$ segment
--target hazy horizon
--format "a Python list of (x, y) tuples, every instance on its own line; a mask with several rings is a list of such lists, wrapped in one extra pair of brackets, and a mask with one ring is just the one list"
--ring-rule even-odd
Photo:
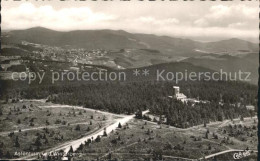
[[(202, 42), (202, 43), (222, 41), (224, 40), (237, 39), (241, 40), (246, 41), (257, 44), (258, 42), (257, 40), (257, 42), (253, 40), (234, 37), (219, 39), (218, 38), (209, 40), (210, 41), (204, 41), (203, 38), (199, 38), (185, 37), (171, 36), (167, 35), (153, 34), (148, 34), (147, 35), (164, 36), (173, 38), (188, 39), (195, 41)], [(2, 30), (2, 32), (6, 32), (18, 30), (26, 30), (36, 28), (42, 28), (55, 31), (59, 32), (63, 32), (80, 31), (103, 31), (107, 30), (116, 31), (122, 31), (132, 34), (145, 34), (147, 33), (140, 33), (136, 32), (136, 33), (120, 29), (116, 30), (110, 29), (85, 29), (71, 30), (61, 31), (57, 30), (44, 27), (38, 26), (29, 28), (21, 29), (16, 29)]]
[(39, 26), (58, 31), (87, 30), (99, 30), (103, 29), (118, 30), (123, 30), (132, 33), (138, 33), (159, 35), (163, 35), (172, 37), (187, 38), (195, 40), (208, 42), (236, 38), (254, 42), (259, 42), (259, 10), (257, 1), (243, 2), (234, 0), (230, 2), (179, 2), (156, 1), (154, 2), (140, 2), (136, 1), (124, 2), (117, 1), (107, 2), (75, 2), (65, 1), (61, 3), (53, 1), (33, 2), (2, 1), (2, 30), (11, 30), (31, 28)]

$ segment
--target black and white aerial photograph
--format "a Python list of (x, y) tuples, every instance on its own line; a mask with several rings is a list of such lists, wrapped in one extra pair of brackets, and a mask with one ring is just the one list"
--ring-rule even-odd
[(2, 0), (1, 5), (1, 42), (0, 65), (0, 160), (82, 160), (101, 161), (105, 160), (120, 161), (144, 160), (157, 161), (258, 161), (258, 95), (259, 41), (259, 1), (243, 1), (239, 0), (227, 1), (188, 1), (110, 0), (85, 1), (73, 0), (50, 0), (46, 1), (28, 0)]

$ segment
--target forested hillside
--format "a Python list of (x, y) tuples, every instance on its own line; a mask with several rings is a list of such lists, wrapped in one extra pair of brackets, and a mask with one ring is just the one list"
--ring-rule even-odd
[[(74, 85), (46, 86), (48, 85), (30, 87), (23, 89), (19, 89), (13, 90), (12, 94), (19, 93), (22, 98), (32, 99), (39, 98), (48, 98), (48, 101), (61, 104), (78, 105), (90, 108), (117, 113), (132, 114), (140, 110), (150, 109), (151, 113), (158, 115), (165, 115), (167, 119), (168, 124), (180, 127), (187, 127), (203, 123), (204, 122), (236, 118), (240, 116), (245, 117), (254, 115), (254, 112), (247, 110), (245, 106), (249, 104), (256, 105), (257, 97), (257, 88), (256, 86), (239, 82), (226, 82), (203, 81), (199, 82), (181, 82), (179, 85), (181, 89), (181, 92), (191, 98), (199, 98), (201, 100), (207, 100), (211, 103), (203, 104), (197, 104), (193, 106), (167, 97), (173, 94), (173, 83), (165, 82), (166, 83), (160, 82), (156, 83), (152, 82), (113, 83), (106, 83)], [(222, 95), (224, 105), (218, 105)], [(240, 106), (236, 104), (240, 102)], [(10, 95), (11, 98), (15, 95)]]

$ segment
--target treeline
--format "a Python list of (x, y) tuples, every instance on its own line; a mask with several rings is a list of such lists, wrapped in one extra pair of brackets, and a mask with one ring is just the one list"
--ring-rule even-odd
[[(194, 105), (190, 103), (183, 103), (177, 100), (158, 100), (157, 105), (150, 108), (150, 112), (155, 115), (159, 116), (160, 120), (150, 120), (155, 121), (159, 123), (164, 123), (173, 126), (183, 128), (191, 127), (197, 125), (204, 124), (205, 127), (208, 122), (214, 121), (222, 121), (226, 119), (232, 120), (236, 118), (241, 118), (254, 116), (256, 113), (253, 111), (247, 110), (245, 106), (240, 106), (228, 104), (224, 104), (222, 105), (215, 102), (205, 103), (198, 103)], [(144, 118), (148, 120), (150, 118)]]
[[(193, 107), (190, 103), (186, 104), (169, 98), (173, 93), (173, 83), (165, 82), (143, 82), (117, 83), (107, 83), (85, 84), (49, 85), (42, 85), (34, 86), (22, 89), (16, 89), (9, 91), (9, 95), (6, 97), (12, 98), (18, 95), (22, 98), (33, 99), (45, 98), (54, 103), (74, 105), (78, 105), (94, 109), (103, 110), (116, 113), (132, 114), (140, 110), (150, 109), (151, 112), (157, 115), (165, 115), (167, 118), (167, 124), (174, 125), (180, 127), (187, 127), (211, 121), (236, 118), (240, 116), (246, 117), (252, 115), (244, 106), (249, 104), (256, 105), (257, 99), (257, 86), (252, 85), (240, 82), (225, 82), (209, 81), (187, 82), (182, 82), (179, 84), (181, 92), (191, 98), (198, 98), (201, 100), (207, 100), (211, 103), (203, 104), (195, 104)], [(223, 105), (218, 105), (222, 99)]]

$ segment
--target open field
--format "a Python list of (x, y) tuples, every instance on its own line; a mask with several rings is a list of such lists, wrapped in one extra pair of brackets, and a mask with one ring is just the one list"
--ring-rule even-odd
[(95, 110), (79, 108), (71, 106), (58, 105), (54, 105), (51, 103), (46, 103), (39, 101), (25, 101), (21, 102), (4, 104), (2, 106), (2, 114), (0, 118), (1, 124), (0, 130), (1, 128), (0, 136), (1, 140), (5, 140), (5, 142), (0, 141), (2, 150), (1, 152), (5, 158), (10, 158), (17, 157), (19, 156), (13, 156), (15, 152), (39, 152), (45, 150), (72, 140), (78, 139), (99, 130), (115, 121), (119, 116), (107, 113), (95, 111)]
[[(218, 134), (216, 131), (226, 128), (226, 126), (219, 128), (221, 124), (212, 124), (207, 127), (199, 126), (194, 128), (184, 129), (173, 128), (166, 125), (158, 125), (152, 122), (148, 122), (135, 119), (130, 121), (128, 125), (118, 129), (107, 137), (102, 137), (100, 141), (95, 141), (89, 144), (83, 145), (84, 146), (75, 152), (84, 154), (76, 159), (85, 159), (89, 160), (96, 159), (118, 159), (122, 160), (129, 159), (162, 159), (160, 158), (169, 159), (174, 159), (187, 160), (203, 158), (209, 156), (209, 160), (214, 158), (209, 155), (224, 151), (225, 156), (230, 157), (225, 151), (232, 149), (245, 149), (249, 146), (249, 149), (256, 149), (257, 145), (257, 141), (253, 142), (249, 142), (237, 141), (235, 137), (230, 137), (229, 141), (223, 142), (225, 135)], [(243, 123), (245, 124), (253, 126), (254, 122), (247, 120)], [(256, 131), (251, 131), (255, 136), (251, 139), (256, 139), (256, 135)], [(252, 154), (251, 158), (255, 158), (256, 154)], [(208, 128), (208, 137), (205, 136)]]
[[(2, 106), (1, 125), (0, 139), (6, 142), (0, 142), (2, 158), (18, 158), (29, 159), (20, 155), (15, 155), (15, 152), (36, 152), (47, 153), (60, 150), (67, 153), (72, 145), (74, 154), (82, 154), (73, 158), (78, 159), (90, 160), (97, 159), (152, 159), (167, 159), (172, 160), (176, 159), (181, 160), (206, 159), (210, 160), (216, 157), (222, 159), (230, 159), (236, 151), (248, 149), (254, 151), (247, 159), (255, 159), (257, 150), (257, 121), (255, 117), (250, 118), (227, 120), (215, 122), (211, 122), (205, 125), (199, 125), (184, 129), (149, 121), (137, 119), (133, 119), (134, 115), (120, 115), (76, 106), (60, 105), (51, 103), (44, 100), (24, 100), (20, 102), (4, 104)], [(119, 129), (119, 122), (123, 124)], [(104, 131), (108, 132), (105, 135)]]

